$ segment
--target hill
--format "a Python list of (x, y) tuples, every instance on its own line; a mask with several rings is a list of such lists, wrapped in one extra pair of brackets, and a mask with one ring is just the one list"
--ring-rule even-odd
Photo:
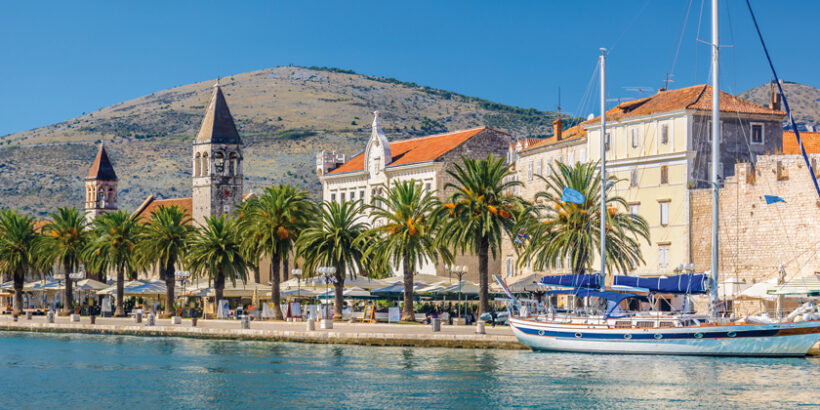
[[(557, 113), (515, 107), (393, 79), (362, 75), (334, 68), (286, 66), (233, 75), (220, 79), (245, 147), (246, 192), (259, 191), (261, 187), (280, 182), (295, 183), (317, 193), (319, 188), (314, 172), (314, 153), (319, 150), (337, 150), (351, 155), (360, 151), (368, 138), (372, 111), (381, 110), (383, 126), (390, 140), (395, 140), (484, 125), (504, 130), (518, 138), (551, 135), (551, 123)], [(114, 105), (59, 123), (27, 131), (0, 137), (0, 154), (5, 159), (0, 165), (0, 207), (14, 207), (39, 217), (59, 206), (82, 206), (84, 178), (96, 151), (96, 144), (104, 140), (120, 181), (119, 207), (133, 210), (150, 194), (165, 197), (190, 195), (191, 141), (197, 132), (215, 80), (210, 80), (165, 90)]]
[[(783, 88), (796, 122), (798, 123), (798, 129), (806, 129), (803, 127), (817, 127), (820, 131), (820, 89), (807, 85), (791, 82), (783, 82)], [(763, 84), (738, 95), (740, 97), (746, 99), (760, 105), (768, 105), (770, 101), (770, 84)]]

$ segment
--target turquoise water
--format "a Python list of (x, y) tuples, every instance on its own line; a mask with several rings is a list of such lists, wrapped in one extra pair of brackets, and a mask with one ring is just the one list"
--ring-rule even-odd
[(50, 408), (61, 406), (103, 408), (256, 408), (264, 406), (287, 407), (426, 408), (575, 407), (642, 408), (687, 407), (754, 408), (820, 405), (820, 359), (748, 359), (558, 354), (509, 351), (370, 347), (111, 336), (75, 335), (43, 335), (0, 331), (0, 399), (3, 407)]

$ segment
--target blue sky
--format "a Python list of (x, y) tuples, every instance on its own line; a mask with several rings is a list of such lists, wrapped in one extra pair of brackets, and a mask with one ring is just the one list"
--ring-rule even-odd
[[(608, 96), (613, 100), (641, 97), (633, 87), (654, 90), (662, 86), (666, 72), (674, 72), (672, 88), (708, 82), (709, 49), (696, 39), (710, 40), (709, 0), (537, 1), (472, 1), (346, 1), (342, 2), (284, 1), (166, 1), (6, 2), (0, 9), (0, 80), (0, 135), (42, 126), (163, 89), (227, 75), (288, 64), (334, 66), (372, 75), (387, 76), (518, 106), (555, 109), (560, 86), (564, 111), (585, 116), (596, 108), (596, 98), (584, 99), (601, 46), (612, 49), (608, 63)], [(815, 26), (820, 19), (820, 5), (812, 1), (752, 1), (782, 78), (816, 86), (820, 54)], [(737, 93), (770, 80), (770, 75), (743, 0), (722, 0), (722, 43), (735, 46), (724, 50), (722, 61), (722, 90)]]

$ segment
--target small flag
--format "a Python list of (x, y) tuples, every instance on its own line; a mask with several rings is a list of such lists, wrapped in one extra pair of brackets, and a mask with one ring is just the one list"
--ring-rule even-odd
[(585, 200), (585, 196), (580, 192), (574, 189), (567, 187), (565, 187), (563, 191), (561, 200), (564, 202), (569, 202), (579, 204), (583, 204)]
[(778, 202), (782, 202), (785, 203), (786, 201), (782, 198), (778, 196), (768, 195), (764, 195), (764, 199), (765, 199), (767, 205), (773, 204)]
[(529, 239), (527, 235), (523, 233), (519, 232), (514, 239), (515, 243), (522, 244), (523, 242), (523, 240), (525, 240)]

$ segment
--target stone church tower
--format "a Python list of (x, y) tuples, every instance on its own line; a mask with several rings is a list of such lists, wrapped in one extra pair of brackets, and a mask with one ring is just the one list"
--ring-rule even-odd
[(193, 143), (193, 167), (192, 171), (193, 193), (193, 219), (195, 224), (201, 225), (207, 217), (230, 213), (242, 200), (243, 179), (242, 164), (242, 143), (218, 81), (214, 88), (213, 96), (205, 114), (200, 130)]
[(85, 211), (87, 220), (90, 222), (97, 216), (101, 214), (117, 210), (117, 187), (118, 179), (103, 144), (101, 143), (94, 161), (86, 179)]

